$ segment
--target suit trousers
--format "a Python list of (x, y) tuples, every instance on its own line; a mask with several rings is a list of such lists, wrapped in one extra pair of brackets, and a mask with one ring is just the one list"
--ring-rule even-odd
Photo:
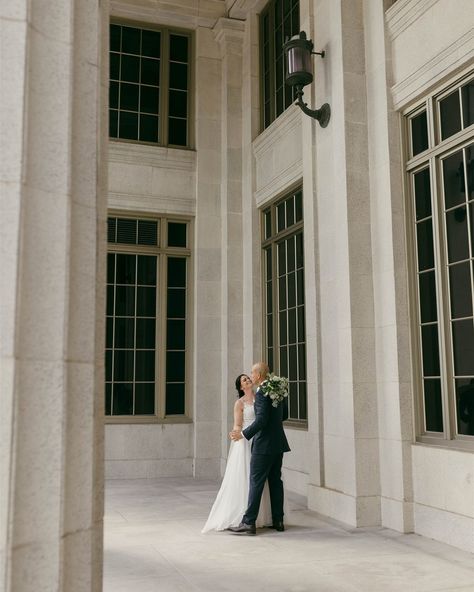
[(281, 477), (281, 470), (283, 457), (283, 453), (280, 453), (272, 455), (252, 453), (250, 465), (249, 490), (249, 495), (248, 506), (241, 522), (248, 524), (255, 524), (258, 514), (264, 486), (267, 479), (268, 480), (273, 522), (283, 521), (283, 508), (284, 498), (283, 483)]

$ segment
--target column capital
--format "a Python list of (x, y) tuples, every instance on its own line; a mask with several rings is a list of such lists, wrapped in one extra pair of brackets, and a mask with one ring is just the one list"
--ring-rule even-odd
[(245, 22), (239, 20), (222, 17), (218, 19), (213, 29), (215, 40), (219, 43), (223, 55), (230, 53), (241, 55), (244, 36)]

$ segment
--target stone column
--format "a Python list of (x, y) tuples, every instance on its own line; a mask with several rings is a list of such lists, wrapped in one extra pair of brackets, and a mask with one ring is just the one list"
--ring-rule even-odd
[(318, 246), (319, 333), (321, 403), (320, 408), (319, 435), (322, 465), (318, 474), (314, 473), (308, 489), (308, 503), (311, 508), (357, 526), (380, 524), (380, 489), (375, 356), (375, 341), (369, 176), (364, 29), (362, 0), (320, 0), (315, 3), (314, 27), (317, 50), (326, 49), (326, 55), (322, 64), (318, 64), (316, 107), (327, 101), (331, 104), (332, 117), (326, 130), (315, 124), (317, 154), (316, 183)]
[(221, 69), (219, 49), (211, 29), (199, 26), (196, 31), (196, 147), (197, 151), (196, 174), (195, 262), (194, 269), (194, 462), (194, 476), (215, 478), (220, 476), (222, 455), (221, 450), (221, 277), (221, 137), (220, 133), (221, 85)]
[(221, 391), (222, 395), (221, 416), (223, 428), (221, 441), (222, 455), (226, 459), (229, 441), (226, 426), (232, 425), (233, 417), (233, 408), (235, 400), (234, 378), (243, 372), (243, 279), (242, 170), (242, 49), (244, 26), (242, 21), (226, 18), (220, 18), (214, 28), (215, 37), (220, 46), (221, 56), (221, 240), (222, 248), (221, 271), (221, 314), (222, 318), (221, 333)]
[(102, 475), (104, 284), (106, 194), (105, 189), (105, 80), (100, 73), (102, 57), (106, 58), (108, 5), (91, 0), (52, 0), (48, 2), (17, 1), (3, 4), (0, 13), (1, 64), (0, 75), (1, 100), (0, 119), (1, 156), (0, 249), (2, 276), (0, 292), (0, 517), (1, 587), (8, 592), (99, 591), (102, 585), (102, 541), (103, 479)]

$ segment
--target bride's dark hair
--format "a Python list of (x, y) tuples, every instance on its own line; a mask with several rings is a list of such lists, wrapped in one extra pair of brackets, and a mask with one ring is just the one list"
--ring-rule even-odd
[(245, 394), (241, 387), (241, 378), (244, 376), (248, 376), (244, 373), (238, 376), (235, 381), (235, 386), (238, 393), (238, 397), (241, 398)]

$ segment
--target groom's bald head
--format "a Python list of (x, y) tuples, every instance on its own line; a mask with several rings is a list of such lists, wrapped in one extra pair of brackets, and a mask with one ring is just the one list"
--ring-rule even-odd
[(252, 382), (257, 385), (261, 384), (266, 378), (269, 373), (269, 369), (268, 365), (264, 362), (258, 362), (253, 365), (251, 373)]

